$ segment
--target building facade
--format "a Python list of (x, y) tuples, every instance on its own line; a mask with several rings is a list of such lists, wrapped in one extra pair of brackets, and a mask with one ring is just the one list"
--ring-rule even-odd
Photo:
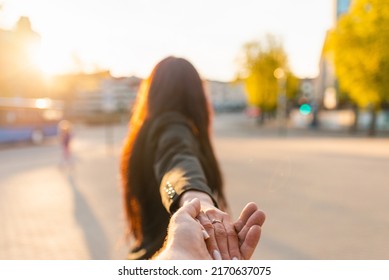
[(9, 30), (0, 30), (0, 96), (5, 97), (43, 97), (44, 93), (44, 82), (40, 71), (36, 65), (34, 65), (34, 55), (36, 55), (40, 47), (41, 40), (39, 34), (33, 31), (31, 25), (29, 18), (25, 17), (21, 17), (18, 21), (13, 29)]
[(244, 90), (244, 85), (241, 83), (226, 82), (206, 80), (205, 87), (207, 92), (210, 98), (212, 105), (216, 112), (239, 111), (243, 110), (246, 106), (247, 102), (246, 97)]
[[(315, 101), (322, 107), (326, 109), (335, 109), (338, 105), (339, 98), (338, 89), (338, 82), (335, 73), (332, 54), (326, 51), (326, 45), (328, 44), (329, 36), (330, 31), (328, 31), (325, 37), (321, 56), (319, 64), (319, 74), (317, 79)], [(333, 16), (334, 26), (335, 27), (339, 19), (343, 14), (347, 13), (350, 7), (352, 0), (334, 0), (333, 4), (334, 10)]]

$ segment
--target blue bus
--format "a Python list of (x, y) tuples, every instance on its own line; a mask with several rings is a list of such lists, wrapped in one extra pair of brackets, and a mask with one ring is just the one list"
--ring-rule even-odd
[(46, 98), (39, 99), (25, 98), (0, 98), (0, 143), (8, 143), (24, 141), (30, 141), (35, 144), (38, 144), (43, 142), (45, 138), (55, 136), (57, 135), (57, 128), (59, 121), (63, 118), (62, 102), (53, 100)]

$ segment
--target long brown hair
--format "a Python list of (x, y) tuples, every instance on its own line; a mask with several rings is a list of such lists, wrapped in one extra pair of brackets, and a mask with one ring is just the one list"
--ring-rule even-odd
[(129, 133), (124, 145), (121, 160), (121, 171), (124, 205), (129, 232), (139, 243), (142, 239), (142, 209), (147, 206), (142, 203), (145, 192), (139, 191), (143, 186), (138, 183), (142, 172), (135, 172), (141, 160), (143, 155), (139, 154), (137, 146), (143, 145), (148, 123), (156, 119), (165, 112), (177, 112), (183, 115), (194, 125), (200, 146), (209, 167), (204, 169), (207, 180), (215, 195), (221, 207), (226, 207), (226, 202), (222, 187), (222, 178), (219, 166), (213, 151), (210, 139), (211, 115), (212, 111), (206, 96), (201, 78), (192, 64), (183, 58), (167, 57), (156, 65), (148, 79), (144, 80), (140, 88), (130, 122)]

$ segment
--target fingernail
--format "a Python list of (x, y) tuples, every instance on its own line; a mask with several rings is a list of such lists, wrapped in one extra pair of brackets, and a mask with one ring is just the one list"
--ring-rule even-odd
[(233, 257), (232, 260), (240, 260), (236, 257)]
[(210, 237), (208, 233), (206, 232), (208, 231), (202, 230), (203, 238), (206, 240)]
[(221, 253), (220, 255), (219, 251), (215, 250), (213, 252), (213, 258), (216, 260), (222, 260)]

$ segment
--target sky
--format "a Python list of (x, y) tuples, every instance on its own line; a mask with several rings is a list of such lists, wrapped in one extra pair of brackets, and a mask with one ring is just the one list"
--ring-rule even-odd
[(266, 34), (273, 34), (282, 41), (289, 58), (290, 69), (300, 78), (315, 77), (318, 73), (319, 60), (326, 31), (333, 25), (333, 0), (163, 0), (0, 0), (3, 5), (0, 11), (0, 28), (11, 29), (15, 24), (20, 16), (29, 16), (33, 30), (41, 35), (41, 51), (39, 55), (39, 63), (46, 74), (57, 74), (71, 71), (76, 68), (75, 57), (82, 61), (82, 66), (87, 72), (96, 69), (109, 69), (114, 76), (134, 76), (147, 77), (155, 64), (166, 56), (172, 55), (186, 58), (193, 63), (202, 77), (213, 80), (228, 81), (234, 79), (238, 69), (237, 56), (246, 42), (263, 39)]

